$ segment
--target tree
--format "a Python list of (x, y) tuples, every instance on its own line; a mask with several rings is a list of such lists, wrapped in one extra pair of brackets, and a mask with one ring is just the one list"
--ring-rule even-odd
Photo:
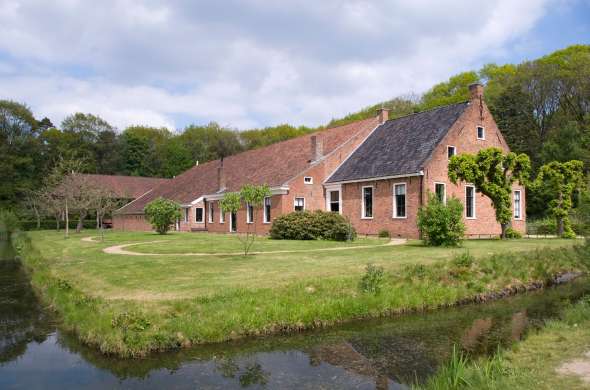
[(101, 234), (101, 240), (104, 241), (104, 233), (103, 220), (106, 214), (111, 213), (120, 205), (115, 195), (109, 189), (99, 187), (95, 187), (90, 189), (89, 195), (91, 202), (92, 209), (96, 211), (97, 224), (97, 228)]
[(170, 228), (181, 216), (180, 207), (176, 202), (166, 199), (160, 197), (149, 203), (148, 203), (144, 209), (145, 214), (149, 222), (158, 233), (162, 235), (166, 234)]
[(423, 95), (420, 107), (421, 110), (427, 110), (439, 106), (457, 103), (469, 100), (469, 85), (480, 81), (477, 73), (473, 71), (469, 72), (464, 72), (451, 77), (447, 82), (439, 83)]
[(463, 237), (465, 230), (465, 226), (462, 219), (463, 211), (463, 206), (457, 198), (449, 198), (445, 205), (435, 194), (429, 193), (429, 199), (427, 204), (419, 209), (418, 214), (418, 225), (424, 241), (429, 245), (434, 246), (456, 246)]
[(242, 243), (244, 248), (244, 256), (248, 255), (249, 251), (255, 240), (257, 233), (257, 212), (262, 206), (265, 198), (271, 196), (271, 191), (267, 185), (258, 186), (252, 185), (246, 185), (237, 193), (226, 193), (220, 201), (220, 208), (223, 213), (237, 213), (243, 202), (246, 206), (246, 213), (252, 213), (244, 235), (237, 234), (238, 238)]
[(56, 210), (56, 206), (52, 202), (57, 201), (61, 203), (65, 222), (65, 238), (69, 238), (69, 215), (72, 209), (81, 208), (77, 202), (77, 198), (81, 190), (81, 180), (79, 180), (79, 175), (84, 165), (84, 161), (75, 159), (71, 160), (60, 159), (49, 175), (45, 179), (45, 184), (43, 192), (43, 197), (47, 203), (46, 206), (49, 209)]
[(0, 100), (0, 207), (12, 208), (18, 204), (27, 191), (34, 189), (36, 183), (42, 176), (40, 172), (43, 162), (40, 158), (39, 147), (37, 136), (37, 122), (29, 108), (23, 104), (6, 100)]
[(557, 234), (562, 237), (567, 238), (575, 238), (575, 233), (572, 229), (569, 214), (573, 204), (572, 198), (575, 191), (584, 188), (584, 179), (583, 164), (581, 161), (573, 160), (563, 163), (554, 161), (542, 166), (538, 175), (534, 182), (534, 187), (544, 187), (552, 195), (552, 199), (548, 202), (549, 213), (556, 219), (557, 225)]
[(453, 156), (449, 162), (448, 175), (451, 182), (455, 184), (459, 181), (471, 183), (475, 186), (477, 192), (481, 193), (490, 199), (495, 210), (496, 220), (501, 224), (501, 237), (506, 239), (506, 231), (512, 219), (511, 199), (512, 191), (512, 186), (517, 180), (522, 186), (527, 184), (531, 169), (529, 157), (525, 154), (518, 154), (511, 152), (505, 155), (500, 148), (487, 148), (479, 151), (476, 155), (470, 154), (464, 154)]
[(99, 166), (104, 163), (105, 155), (97, 156), (97, 153), (102, 153), (100, 142), (105, 141), (114, 134), (115, 128), (103, 119), (92, 114), (86, 114), (78, 112), (65, 118), (61, 124), (62, 132), (66, 135), (70, 152), (69, 159), (84, 159), (87, 165), (88, 170), (94, 172), (99, 172)]

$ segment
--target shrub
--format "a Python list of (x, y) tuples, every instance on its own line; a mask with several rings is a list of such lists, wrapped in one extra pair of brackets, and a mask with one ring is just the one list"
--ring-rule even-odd
[(427, 205), (420, 208), (418, 212), (418, 226), (427, 245), (436, 246), (455, 246), (459, 243), (465, 232), (465, 226), (462, 219), (463, 207), (461, 203), (458, 199), (454, 198), (449, 199), (446, 204), (442, 202), (434, 195), (430, 193)]
[(21, 225), (19, 220), (16, 214), (9, 210), (0, 210), (0, 234), (9, 235), (14, 232), (20, 230)]
[(359, 290), (366, 293), (370, 293), (377, 294), (381, 291), (382, 285), (384, 281), (384, 271), (383, 267), (376, 266), (372, 264), (367, 264), (365, 273), (362, 277), (359, 283)]
[(353, 240), (356, 238), (356, 231), (344, 217), (337, 213), (320, 211), (311, 212), (306, 211), (302, 212), (293, 212), (279, 217), (274, 220), (270, 232), (271, 238), (276, 239), (309, 240), (314, 240), (319, 239), (340, 241)]
[(522, 238), (522, 234), (516, 230), (511, 227), (509, 227), (508, 229), (507, 227), (505, 234), (505, 238), (510, 239), (518, 239)]
[(180, 206), (175, 202), (160, 197), (150, 203), (145, 207), (144, 211), (148, 220), (155, 230), (160, 234), (166, 234), (170, 228), (181, 215), (180, 210)]
[(380, 238), (390, 238), (390, 232), (388, 230), (384, 229), (379, 231), (378, 236)]
[(455, 256), (452, 261), (452, 264), (457, 267), (464, 268), (469, 268), (473, 265), (474, 261), (474, 258), (467, 250), (459, 255)]

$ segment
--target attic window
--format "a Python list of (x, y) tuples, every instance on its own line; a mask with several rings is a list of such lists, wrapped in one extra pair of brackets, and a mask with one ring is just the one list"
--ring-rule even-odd
[(485, 130), (483, 126), (477, 126), (477, 139), (481, 140), (485, 140)]
[(455, 146), (447, 146), (447, 153), (448, 159), (449, 159), (455, 155), (456, 155), (456, 150)]
[(313, 184), (313, 178), (309, 176), (305, 176), (307, 177), (304, 177), (304, 183), (307, 184)]

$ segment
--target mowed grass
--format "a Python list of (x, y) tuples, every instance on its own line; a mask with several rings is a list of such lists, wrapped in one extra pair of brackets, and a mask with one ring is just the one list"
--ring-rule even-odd
[[(424, 310), (447, 306), (483, 293), (538, 282), (545, 283), (557, 274), (573, 271), (587, 272), (590, 268), (590, 246), (571, 240), (488, 240), (466, 241), (458, 248), (430, 248), (415, 240), (399, 246), (384, 245), (388, 241), (369, 238), (353, 243), (307, 242), (258, 240), (256, 255), (226, 255), (184, 256), (171, 254), (139, 255), (104, 254), (103, 249), (110, 246), (140, 243), (127, 249), (174, 253), (202, 253), (227, 247), (239, 249), (239, 241), (232, 235), (177, 233), (164, 236), (148, 233), (124, 233), (108, 232), (104, 242), (82, 242), (81, 237), (98, 235), (92, 231), (66, 239), (60, 233), (44, 231), (18, 236), (16, 245), (33, 275), (32, 282), (46, 302), (61, 314), (63, 326), (77, 333), (81, 340), (97, 347), (102, 351), (128, 357), (143, 356), (149, 352), (210, 342), (219, 342), (247, 336), (286, 332), (332, 325), (347, 320), (387, 315), (412, 310)], [(379, 293), (369, 293), (358, 287), (368, 262), (384, 268)], [(278, 246), (284, 253), (272, 253)], [(340, 250), (324, 250), (329, 248), (345, 248)]]
[[(574, 241), (553, 239), (539, 240), (517, 240), (507, 241), (489, 240), (465, 241), (460, 248), (441, 248), (425, 247), (418, 241), (410, 241), (407, 245), (389, 246), (387, 239), (361, 238), (351, 243), (342, 242), (273, 240), (263, 237), (257, 238), (252, 251), (294, 251), (294, 253), (273, 253), (244, 256), (240, 254), (228, 256), (173, 256), (165, 253), (200, 253), (233, 252), (240, 253), (241, 245), (237, 237), (232, 235), (176, 232), (164, 236), (141, 232), (108, 232), (103, 243), (81, 241), (81, 237), (96, 236), (92, 231), (65, 240), (60, 232), (31, 232), (31, 237), (46, 258), (52, 259), (52, 270), (57, 277), (70, 281), (73, 285), (91, 296), (112, 299), (147, 300), (151, 301), (209, 296), (232, 289), (276, 288), (297, 281), (356, 276), (362, 274), (367, 264), (371, 263), (392, 271), (409, 264), (427, 264), (452, 258), (458, 254), (467, 251), (476, 258), (506, 252), (530, 251), (541, 248), (570, 247)], [(126, 248), (132, 252), (162, 253), (162, 256), (135, 256), (107, 254), (102, 250), (110, 246), (141, 242), (147, 243)], [(358, 246), (363, 248), (323, 251), (327, 248), (344, 248)]]

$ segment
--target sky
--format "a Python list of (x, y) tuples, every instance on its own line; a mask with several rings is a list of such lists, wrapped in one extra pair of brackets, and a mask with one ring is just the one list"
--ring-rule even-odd
[(410, 0), (370, 1), (304, 0), (151, 1), (119, 0), (83, 1), (71, 0), (35, 1), (0, 0), (0, 98), (27, 103), (37, 118), (48, 117), (57, 125), (67, 116), (75, 112), (94, 113), (120, 129), (137, 124), (180, 129), (189, 124), (205, 124), (212, 121), (238, 130), (282, 124), (316, 126), (368, 106), (397, 96), (423, 92), (458, 72), (477, 69), (487, 63), (516, 63), (541, 56), (570, 44), (590, 44), (590, 0), (464, 0), (442, 1)]

